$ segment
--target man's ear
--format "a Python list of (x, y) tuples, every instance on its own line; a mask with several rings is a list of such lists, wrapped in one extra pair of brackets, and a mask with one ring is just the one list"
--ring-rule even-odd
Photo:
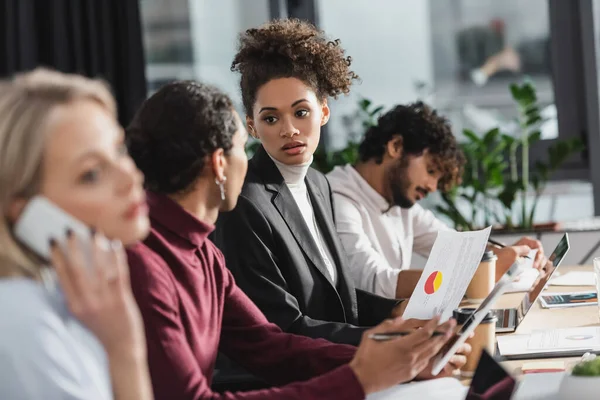
[(28, 199), (22, 197), (18, 197), (11, 202), (8, 207), (7, 214), (8, 221), (13, 224), (17, 221), (26, 205), (28, 201)]
[(246, 124), (248, 128), (248, 131), (251, 136), (256, 139), (259, 139), (254, 123), (254, 121), (250, 116), (246, 116)]
[(322, 126), (326, 125), (329, 120), (330, 116), (330, 108), (328, 107), (328, 103), (326, 98), (321, 101), (321, 105), (322, 109), (321, 108), (322, 113), (321, 126)]
[(227, 166), (227, 162), (224, 151), (223, 149), (218, 149), (212, 153), (211, 160), (211, 164), (216, 180), (220, 182), (224, 181), (226, 179), (225, 170)]
[(397, 159), (401, 157), (403, 153), (403, 140), (402, 136), (396, 136), (391, 139), (391, 140), (387, 142), (386, 149), (389, 157), (394, 158), (392, 159)]

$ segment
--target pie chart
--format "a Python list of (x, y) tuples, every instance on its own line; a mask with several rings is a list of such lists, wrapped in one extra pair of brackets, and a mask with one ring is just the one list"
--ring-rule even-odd
[(442, 282), (442, 273), (439, 271), (435, 271), (429, 275), (425, 283), (424, 287), (425, 293), (429, 295), (433, 294), (438, 291), (441, 286)]

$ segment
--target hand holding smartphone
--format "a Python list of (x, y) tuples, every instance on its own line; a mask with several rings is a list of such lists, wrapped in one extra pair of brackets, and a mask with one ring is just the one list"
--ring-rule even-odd
[[(50, 240), (53, 239), (64, 248), (66, 241), (66, 233), (69, 229), (79, 240), (83, 247), (84, 258), (87, 265), (91, 265), (92, 255), (91, 231), (89, 227), (66, 212), (43, 196), (35, 196), (28, 202), (14, 227), (14, 233), (17, 239), (45, 260), (51, 260)], [(110, 242), (104, 237), (98, 238), (101, 249), (110, 250)]]

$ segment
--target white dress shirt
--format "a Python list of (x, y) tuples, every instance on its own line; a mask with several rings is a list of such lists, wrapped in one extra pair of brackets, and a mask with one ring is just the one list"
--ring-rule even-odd
[(340, 237), (349, 260), (349, 272), (356, 286), (361, 289), (386, 297), (395, 298), (398, 276), (401, 270), (410, 268), (413, 251), (427, 258), (439, 231), (450, 229), (429, 211), (416, 204), (408, 210), (397, 206), (391, 207), (385, 199), (363, 179), (361, 175), (350, 165), (341, 167), (337, 167), (327, 175), (332, 187), (337, 231)]
[(282, 163), (271, 157), (283, 177), (286, 184), (292, 194), (315, 243), (323, 260), (332, 283), (337, 285), (337, 272), (335, 266), (332, 261), (333, 258), (323, 237), (321, 230), (318, 225), (310, 199), (305, 180), (306, 175), (312, 161), (312, 157), (309, 162), (298, 165), (287, 165)]

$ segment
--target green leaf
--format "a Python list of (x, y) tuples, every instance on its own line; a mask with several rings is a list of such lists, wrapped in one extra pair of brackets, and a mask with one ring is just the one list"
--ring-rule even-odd
[(521, 92), (520, 87), (515, 83), (513, 83), (509, 85), (509, 88), (511, 92), (512, 96), (514, 100), (519, 101), (521, 98)]
[(530, 106), (524, 111), (525, 116), (530, 117), (538, 116), (540, 115), (539, 111), (539, 107), (536, 105), (534, 104)]
[(538, 130), (533, 132), (528, 136), (528, 143), (530, 146), (534, 143), (539, 142), (537, 141), (541, 140), (541, 131)]
[(498, 196), (499, 200), (506, 209), (512, 209), (512, 206), (516, 198), (517, 193), (522, 189), (522, 183), (519, 181), (513, 182), (515, 181), (509, 181), (505, 184), (504, 188)]
[(464, 129), (463, 132), (464, 135), (472, 142), (477, 144), (481, 144), (482, 142), (482, 141), (473, 131), (468, 129)]
[(528, 119), (526, 121), (526, 126), (532, 126), (536, 124), (541, 121), (542, 121), (542, 119), (540, 115), (536, 115), (534, 116), (528, 117)]
[(505, 134), (502, 134), (501, 138), (502, 138), (503, 143), (505, 143), (506, 147), (510, 147), (516, 140), (517, 139), (513, 137)]
[(374, 117), (375, 116), (382, 112), (382, 111), (384, 108), (384, 106), (382, 105), (377, 107), (372, 111), (370, 112), (370, 116)]
[(528, 105), (533, 103), (537, 101), (537, 97), (535, 88), (531, 82), (526, 82), (524, 83), (523, 83), (520, 89), (521, 94), (521, 98), (520, 99), (522, 104)]
[(526, 109), (536, 102), (537, 98), (534, 86), (531, 82), (527, 81), (520, 85), (516, 84), (510, 84), (510, 90), (513, 98), (522, 109)]
[(504, 175), (502, 169), (498, 168), (491, 171), (490, 172), (488, 179), (488, 185), (491, 187), (498, 187), (502, 186), (504, 179)]
[(359, 106), (361, 110), (366, 111), (367, 111), (371, 104), (372, 104), (371, 100), (364, 98), (359, 101)]
[(482, 140), (485, 145), (490, 146), (495, 142), (500, 134), (499, 128), (494, 128), (485, 133)]

